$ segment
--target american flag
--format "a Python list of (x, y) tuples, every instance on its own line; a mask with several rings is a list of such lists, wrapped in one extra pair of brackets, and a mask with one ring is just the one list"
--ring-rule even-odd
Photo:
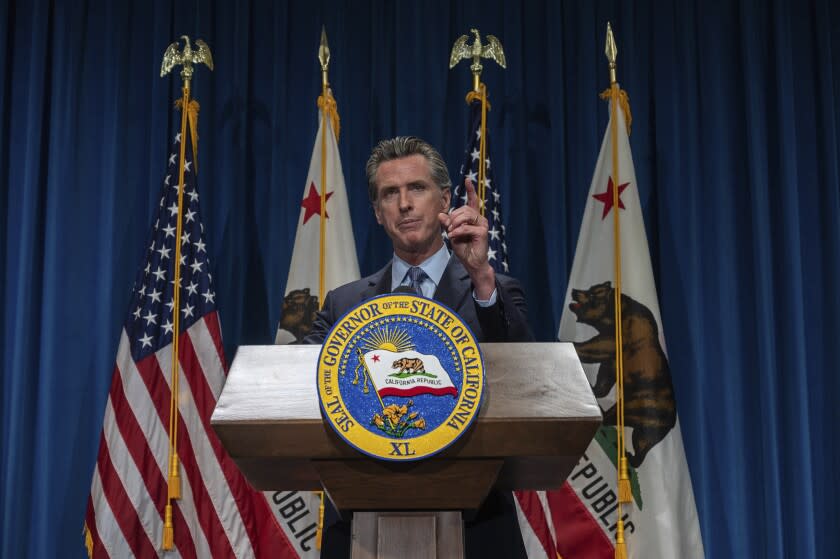
[[(486, 187), (485, 204), (485, 215), (489, 222), (489, 237), (488, 258), (489, 262), (496, 272), (507, 273), (509, 268), (505, 238), (505, 227), (502, 217), (501, 195), (498, 186), (493, 181), (493, 169), (489, 155), (490, 151), (489, 133), (485, 141), (485, 183)], [(466, 179), (470, 180), (478, 191), (478, 173), (480, 168), (481, 112), (481, 100), (472, 100), (470, 107), (470, 117), (465, 158), (460, 170), (461, 180), (454, 188), (452, 199), (452, 205), (453, 209), (466, 204), (467, 196), (464, 184)]]
[[(149, 243), (132, 289), (129, 310), (122, 329), (85, 519), (85, 541), (90, 557), (261, 557), (296, 557), (276, 521), (265, 496), (250, 486), (221, 446), (210, 425), (210, 417), (225, 381), (227, 370), (203, 226), (201, 222), (191, 139), (186, 138), (182, 234), (177, 239), (178, 174), (181, 134), (176, 135)], [(177, 444), (180, 461), (181, 499), (173, 500), (174, 550), (163, 552), (162, 543), (168, 480), (170, 399), (172, 380), (175, 242), (180, 242), (179, 376)]]

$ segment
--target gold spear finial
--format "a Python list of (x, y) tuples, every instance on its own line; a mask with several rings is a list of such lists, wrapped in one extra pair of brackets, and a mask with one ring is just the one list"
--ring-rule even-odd
[(616, 67), (617, 49), (610, 23), (608, 20), (607, 24), (607, 28), (605, 50), (605, 54), (608, 60), (610, 77), (610, 85), (616, 83)]
[(473, 59), (470, 68), (473, 74), (473, 87), (474, 91), (478, 92), (480, 88), (480, 77), (483, 67), (480, 61), (481, 57), (491, 59), (497, 62), (502, 68), (506, 68), (506, 61), (503, 48), (498, 38), (492, 35), (485, 36), (489, 44), (482, 45), (478, 29), (472, 28), (471, 33), (475, 34), (475, 39), (472, 45), (467, 45), (468, 35), (463, 35), (456, 40), (453, 46), (450, 57), (450, 70), (462, 59)]
[(328, 70), (330, 59), (330, 51), (324, 26), (322, 24), (322, 30), (320, 44), (318, 51), (318, 57), (322, 71), (322, 83), (324, 90), (329, 86), (328, 77)]

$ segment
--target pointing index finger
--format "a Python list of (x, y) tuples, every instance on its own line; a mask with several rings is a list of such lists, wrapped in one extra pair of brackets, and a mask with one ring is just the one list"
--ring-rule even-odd
[(474, 186), (471, 180), (467, 179), (465, 181), (465, 186), (467, 194), (467, 206), (477, 211), (479, 210), (479, 206), (478, 199)]

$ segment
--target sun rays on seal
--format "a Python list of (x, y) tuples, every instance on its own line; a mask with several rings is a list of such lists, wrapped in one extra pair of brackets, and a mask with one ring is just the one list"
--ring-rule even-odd
[(373, 350), (385, 350), (395, 352), (401, 352), (415, 349), (415, 348), (408, 333), (386, 325), (373, 331), (368, 339), (363, 342), (363, 349), (365, 352)]

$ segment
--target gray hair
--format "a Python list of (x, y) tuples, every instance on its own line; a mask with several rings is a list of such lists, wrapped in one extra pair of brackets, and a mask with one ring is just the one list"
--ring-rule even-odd
[(383, 162), (402, 158), (417, 154), (423, 156), (428, 162), (432, 179), (439, 188), (448, 190), (452, 186), (447, 167), (438, 151), (427, 142), (414, 136), (399, 136), (394, 138), (380, 141), (374, 148), (366, 165), (366, 172), (368, 183), (368, 192), (371, 203), (376, 203), (378, 193), (375, 179), (379, 166)]

